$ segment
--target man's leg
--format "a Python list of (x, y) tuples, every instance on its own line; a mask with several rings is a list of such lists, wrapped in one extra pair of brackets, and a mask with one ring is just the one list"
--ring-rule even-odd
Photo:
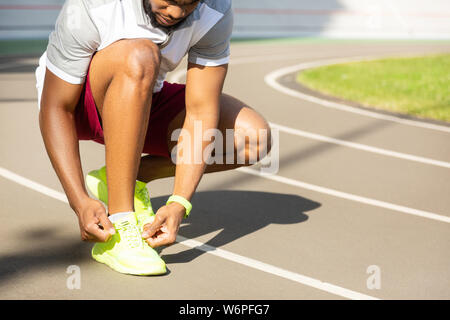
[(159, 71), (160, 59), (160, 53), (158, 47), (149, 40), (136, 39), (134, 40), (121, 40), (100, 51), (94, 56), (90, 68), (90, 83), (94, 99), (102, 120), (105, 143), (105, 151), (108, 185), (108, 208), (110, 214), (127, 211), (134, 211), (134, 189), (149, 119), (153, 88)]
[[(234, 162), (227, 164), (226, 160), (227, 154), (223, 154), (223, 164), (215, 164), (207, 165), (204, 173), (211, 173), (229, 170), (244, 166), (252, 165), (251, 161), (251, 155), (265, 155), (271, 150), (271, 141), (270, 128), (267, 122), (260, 114), (237, 99), (225, 94), (221, 96), (220, 117), (218, 128), (222, 134), (224, 139), (223, 143), (224, 149), (227, 144), (226, 137), (226, 129), (233, 129), (235, 133), (233, 137), (234, 141)], [(148, 182), (157, 179), (175, 176), (175, 164), (168, 158), (149, 155), (142, 157), (137, 177), (141, 181)], [(170, 123), (167, 136), (169, 151), (178, 143), (175, 141), (171, 141), (172, 132), (177, 129), (182, 128), (185, 116), (185, 112), (183, 109)], [(239, 134), (245, 135), (247, 132), (249, 136), (257, 133), (257, 143), (250, 143), (248, 140), (244, 148), (238, 148), (239, 144)], [(266, 137), (259, 136), (260, 130), (264, 130), (268, 133)], [(237, 163), (238, 156), (245, 160), (245, 164), (241, 164)]]

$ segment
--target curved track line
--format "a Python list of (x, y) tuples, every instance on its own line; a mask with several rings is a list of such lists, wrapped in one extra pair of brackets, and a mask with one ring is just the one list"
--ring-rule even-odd
[[(239, 57), (230, 61), (229, 65), (237, 65), (254, 63), (274, 61), (279, 61), (292, 60), (301, 58), (299, 54), (286, 55), (282, 56), (278, 54), (276, 55), (250, 56)], [(172, 81), (177, 83), (181, 83), (182, 78), (186, 75), (186, 68), (180, 68), (180, 70), (174, 71), (168, 74), (168, 78)]]
[[(342, 140), (296, 129), (270, 122), (271, 127), (283, 132), (316, 140), (348, 147), (364, 151), (402, 159), (446, 168), (450, 168), (450, 163), (443, 161), (413, 155), (390, 150)], [(289, 59), (299, 59), (298, 55), (281, 56), (279, 55), (271, 55), (267, 56), (247, 57), (242, 57), (235, 59), (230, 62), (230, 65), (235, 65), (271, 61), (283, 61)], [(370, 57), (355, 57), (351, 59), (340, 59), (326, 60), (304, 63), (300, 64), (304, 68), (310, 68), (320, 66), (331, 62), (335, 63), (378, 59), (380, 58)], [(186, 72), (183, 68), (174, 72), (170, 76), (171, 81), (178, 83), (180, 83)], [(380, 113), (374, 113), (379, 117)], [(450, 128), (442, 127), (449, 130), (450, 133)], [(401, 119), (393, 117), (398, 120), (402, 120)], [(356, 110), (361, 111), (361, 109)], [(425, 123), (419, 122), (421, 124)]]
[(280, 68), (266, 75), (264, 79), (267, 85), (278, 91), (288, 95), (326, 107), (357, 114), (370, 117), (394, 122), (406, 125), (429, 129), (450, 133), (450, 127), (407, 119), (404, 119), (388, 115), (366, 110), (318, 98), (286, 87), (280, 84), (277, 80), (282, 77), (292, 73), (315, 67), (333, 65), (333, 64), (360, 61), (368, 61), (378, 59), (381, 57), (352, 57), (354, 58), (342, 59), (333, 59), (325, 60), (303, 63), (292, 66)]
[[(230, 261), (280, 277), (342, 297), (357, 300), (380, 300), (377, 298), (373, 297), (325, 282), (280, 268), (254, 259), (249, 258), (221, 249), (178, 235), (177, 242), (191, 248), (194, 248)], [(28, 179), (14, 173), (4, 168), (0, 167), (0, 176), (45, 195), (63, 202), (68, 203), (66, 195), (60, 192)]]
[[(244, 168), (238, 168), (237, 171), (248, 174), (313, 191), (345, 199), (383, 208), (429, 219), (441, 222), (450, 223), (450, 217), (445, 216), (434, 213), (394, 204), (378, 200), (352, 194), (295, 180), (280, 176), (263, 174), (255, 170)], [(401, 153), (360, 144), (327, 137), (294, 129), (273, 123), (270, 123), (271, 127), (287, 133), (304, 136), (313, 139), (345, 146), (370, 152), (394, 157), (448, 168), (450, 164), (446, 162)], [(355, 57), (351, 59), (342, 59), (324, 60), (300, 64), (293, 67), (283, 68), (278, 70), (289, 70), (286, 74), (291, 72), (291, 69), (300, 67), (308, 68), (335, 63), (379, 59), (379, 57), (370, 57)], [(408, 124), (420, 126), (423, 125), (431, 125), (434, 130), (434, 125), (410, 120), (406, 120), (382, 115), (377, 113), (349, 107), (356, 110), (370, 116), (393, 121), (407, 121)], [(180, 82), (186, 71), (182, 69), (175, 72), (172, 76), (173, 81)], [(258, 62), (267, 61), (284, 60), (277, 56), (268, 56), (265, 60), (263, 56), (258, 58)], [(243, 64), (256, 61), (248, 58), (240, 58), (230, 64)], [(437, 126), (440, 131), (450, 131), (450, 128)], [(283, 89), (290, 90), (286, 88), (282, 87)], [(299, 92), (291, 90), (295, 93)]]

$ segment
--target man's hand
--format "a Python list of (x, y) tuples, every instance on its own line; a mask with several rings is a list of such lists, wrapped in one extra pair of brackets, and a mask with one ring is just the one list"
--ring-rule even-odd
[(148, 224), (144, 226), (144, 231), (142, 235), (146, 240), (149, 245), (153, 248), (158, 247), (164, 245), (169, 245), (174, 243), (182, 220), (185, 214), (185, 208), (181, 205), (175, 202), (168, 205), (161, 207), (157, 212), (154, 220), (152, 224)]
[(98, 242), (104, 242), (108, 241), (115, 232), (114, 227), (108, 217), (105, 208), (101, 202), (97, 200), (89, 198), (85, 201), (83, 201), (83, 205), (76, 210), (79, 222), (81, 238), (83, 241)]

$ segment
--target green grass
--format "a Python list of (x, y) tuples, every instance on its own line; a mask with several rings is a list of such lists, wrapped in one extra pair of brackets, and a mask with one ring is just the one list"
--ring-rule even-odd
[(31, 39), (29, 40), (0, 40), (0, 56), (7, 56), (28, 55), (39, 55), (43, 53), (46, 49), (48, 40)]
[(326, 94), (352, 101), (358, 102), (364, 105), (425, 118), (435, 119), (450, 122), (450, 54), (409, 58), (400, 58), (326, 66), (304, 71), (297, 76), (297, 80), (303, 85)]

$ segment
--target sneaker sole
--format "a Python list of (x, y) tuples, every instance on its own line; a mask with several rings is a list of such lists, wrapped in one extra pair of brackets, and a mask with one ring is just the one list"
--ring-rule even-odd
[(161, 275), (166, 273), (167, 272), (165, 267), (155, 267), (150, 270), (149, 269), (143, 270), (130, 269), (123, 266), (118, 263), (111, 257), (106, 254), (104, 254), (100, 256), (96, 256), (92, 254), (93, 259), (100, 263), (106, 264), (108, 266), (119, 273), (135, 275)]

